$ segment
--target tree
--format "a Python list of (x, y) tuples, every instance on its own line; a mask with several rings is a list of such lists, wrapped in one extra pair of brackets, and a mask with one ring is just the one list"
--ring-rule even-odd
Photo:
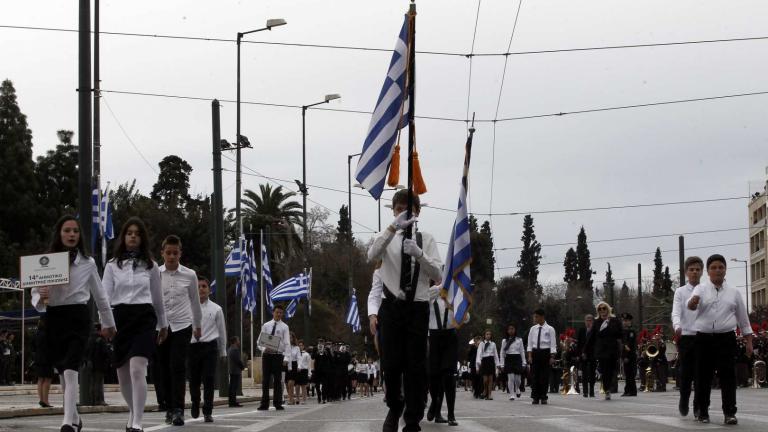
[(624, 281), (619, 291), (619, 295), (617, 304), (613, 306), (617, 309), (620, 307), (625, 312), (629, 311), (630, 297), (629, 287), (625, 281)]
[(662, 255), (659, 247), (656, 248), (654, 260), (653, 280), (653, 284), (652, 295), (655, 297), (661, 297), (663, 294), (663, 266)]
[(566, 282), (570, 285), (572, 283), (577, 281), (578, 277), (578, 266), (577, 257), (576, 253), (573, 248), (569, 248), (565, 255), (564, 266), (565, 271), (564, 280)]
[(523, 246), (520, 254), (520, 258), (517, 264), (518, 268), (517, 276), (527, 282), (530, 290), (536, 292), (536, 296), (540, 298), (542, 294), (542, 287), (538, 284), (539, 266), (541, 259), (541, 245), (536, 239), (532, 215), (526, 215), (524, 219), (523, 228), (523, 233), (521, 239)]
[[(478, 262), (478, 267), (477, 269), (480, 273), (476, 280), (474, 276), (474, 269), (470, 268), (472, 274), (473, 280), (484, 281), (492, 285), (495, 279), (495, 269), (494, 242), (489, 220), (485, 221), (481, 226), (479, 232), (476, 237), (474, 244), (471, 243), (473, 259), (473, 265), (476, 258)], [(472, 235), (470, 235), (470, 241), (472, 242)]]
[(608, 268), (605, 275), (604, 290), (605, 290), (604, 294), (604, 298), (611, 304), (615, 306), (615, 293), (614, 289), (615, 285), (615, 281), (613, 277), (613, 273), (609, 262), (607, 265)]
[(591, 291), (593, 282), (592, 279), (592, 273), (590, 257), (590, 252), (587, 245), (587, 238), (584, 227), (582, 226), (578, 236), (576, 253), (578, 280), (581, 289)]
[(666, 266), (664, 271), (662, 283), (662, 294), (667, 297), (673, 294), (672, 286), (673, 288), (673, 283), (670, 272), (668, 266)]
[(38, 157), (35, 169), (37, 182), (40, 186), (38, 199), (41, 204), (44, 215), (44, 225), (52, 225), (64, 212), (76, 213), (78, 198), (78, 148), (71, 143), (74, 132), (66, 130), (58, 130), (57, 135), (60, 142), (54, 150), (50, 150), (43, 156)]
[(337, 225), (336, 242), (343, 244), (348, 244), (352, 239), (352, 231), (351, 222), (349, 217), (348, 208), (346, 205), (342, 205), (339, 211), (339, 220)]
[(186, 203), (189, 198), (189, 178), (192, 168), (186, 161), (175, 155), (166, 156), (159, 164), (160, 170), (157, 182), (154, 184), (152, 192), (150, 196), (153, 200), (159, 201), (162, 206), (167, 209), (175, 209), (182, 208)]

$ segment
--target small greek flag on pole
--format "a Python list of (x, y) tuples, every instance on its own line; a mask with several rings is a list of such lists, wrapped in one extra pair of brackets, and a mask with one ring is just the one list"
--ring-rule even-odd
[(353, 292), (348, 309), (346, 316), (345, 322), (351, 326), (353, 333), (357, 333), (361, 331), (361, 327), (356, 294), (353, 289)]
[(268, 307), (271, 312), (273, 308), (273, 303), (270, 297), (270, 294), (273, 288), (270, 268), (269, 263), (269, 259), (266, 246), (263, 237), (263, 232), (261, 238), (261, 269), (263, 281), (262, 289), (264, 290), (264, 294), (266, 301)]
[(386, 77), (375, 107), (373, 113), (356, 171), (355, 177), (374, 198), (378, 200), (382, 193), (393, 153), (398, 131), (408, 123), (401, 120), (407, 118), (409, 106), (407, 102), (406, 81), (406, 72), (408, 60), (408, 45), (409, 17), (406, 15), (394, 50)]

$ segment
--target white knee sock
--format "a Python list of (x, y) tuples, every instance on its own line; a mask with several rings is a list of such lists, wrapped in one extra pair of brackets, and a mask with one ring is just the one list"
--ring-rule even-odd
[(132, 386), (134, 414), (133, 415), (133, 423), (132, 427), (142, 429), (142, 424), (147, 395), (147, 386), (146, 379), (148, 359), (144, 357), (132, 357), (129, 362), (130, 368), (130, 375)]
[(130, 362), (127, 362), (117, 369), (117, 375), (121, 393), (129, 409), (129, 413), (127, 425), (132, 428), (134, 415), (132, 383), (130, 373)]
[(61, 376), (64, 387), (64, 415), (62, 424), (77, 425), (79, 424), (79, 416), (77, 412), (77, 405), (79, 385), (78, 384), (78, 372), (74, 370), (66, 369)]
[(517, 374), (510, 374), (512, 379), (512, 383), (510, 389), (510, 393), (520, 394), (521, 375)]

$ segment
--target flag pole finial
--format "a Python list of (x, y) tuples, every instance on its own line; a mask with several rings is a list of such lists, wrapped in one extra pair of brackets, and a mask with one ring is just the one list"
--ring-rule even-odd
[(475, 112), (473, 112), (473, 114), (471, 124), (469, 130), (470, 133), (474, 133), (476, 129), (475, 128), (474, 123), (475, 125)]

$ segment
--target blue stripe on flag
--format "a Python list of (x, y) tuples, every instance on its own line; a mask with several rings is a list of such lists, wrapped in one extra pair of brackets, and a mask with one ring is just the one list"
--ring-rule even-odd
[(360, 318), (358, 309), (356, 293), (355, 294), (354, 290), (352, 295), (345, 319), (345, 322), (351, 326), (354, 333), (358, 333), (361, 329)]

